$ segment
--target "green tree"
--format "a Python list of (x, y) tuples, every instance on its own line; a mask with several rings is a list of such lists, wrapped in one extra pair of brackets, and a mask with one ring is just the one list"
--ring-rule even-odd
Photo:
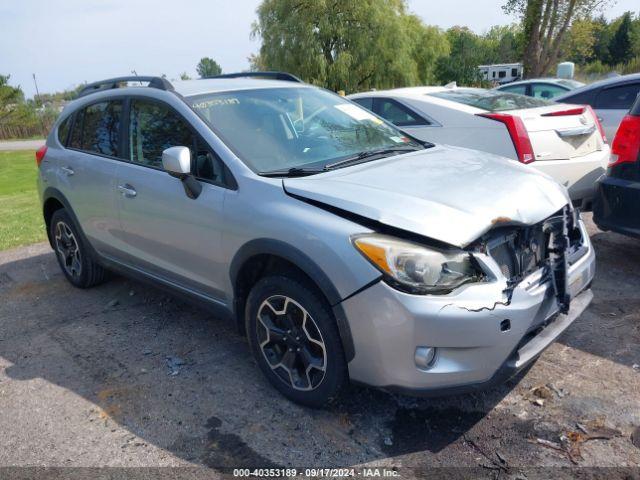
[(631, 12), (626, 12), (622, 17), (622, 19), (611, 39), (609, 45), (609, 61), (612, 65), (629, 62), (633, 57), (631, 38), (631, 31), (632, 23)]
[(437, 83), (436, 66), (438, 59), (449, 55), (450, 51), (449, 43), (443, 31), (439, 28), (435, 26), (425, 26), (417, 16), (413, 15), (406, 15), (402, 17), (403, 29), (409, 38), (409, 44), (411, 49), (410, 54), (414, 62), (419, 83), (425, 85)]
[(482, 63), (505, 63), (520, 62), (523, 48), (523, 40), (522, 29), (515, 25), (509, 25), (507, 26), (492, 26), (489, 30), (481, 39), (481, 43), (485, 58), (482, 61)]
[(591, 60), (603, 63), (610, 63), (609, 44), (610, 44), (612, 35), (609, 23), (603, 15), (601, 15), (593, 20), (595, 41), (593, 47), (593, 56)]
[(598, 10), (613, 2), (613, 0), (507, 0), (503, 8), (507, 14), (517, 15), (520, 19), (524, 33), (525, 45), (523, 56), (525, 76), (529, 78), (541, 76), (548, 73), (557, 63), (565, 35), (574, 20), (580, 18), (591, 15)]
[(594, 59), (594, 48), (596, 44), (596, 37), (599, 27), (597, 23), (590, 19), (585, 18), (577, 20), (573, 23), (566, 38), (566, 43), (564, 49), (565, 56), (570, 60), (580, 65), (583, 65)]
[(482, 38), (474, 33), (466, 27), (453, 27), (446, 31), (446, 36), (450, 45), (450, 55), (441, 57), (437, 60), (436, 73), (440, 82), (445, 83), (455, 81), (461, 85), (476, 85), (481, 83), (481, 77), (478, 66), (484, 62), (487, 52), (483, 51)]
[(203, 57), (195, 68), (200, 78), (209, 78), (221, 74), (222, 70), (219, 64), (213, 59), (208, 57)]
[(20, 87), (16, 87), (9, 85), (10, 75), (0, 75), (0, 125), (9, 123), (17, 120), (18, 117), (22, 117), (27, 113), (24, 109), (24, 95)]
[(419, 83), (421, 76), (428, 79), (430, 72), (424, 65), (419, 66), (414, 57), (419, 54), (412, 41), (417, 36), (415, 20), (408, 20), (404, 0), (344, 0), (340, 2), (333, 0), (263, 0), (257, 10), (258, 18), (253, 27), (253, 37), (261, 37), (262, 45), (258, 56), (253, 58), (252, 68), (259, 64), (270, 69), (287, 71), (297, 75), (309, 82), (335, 90), (344, 90), (350, 92), (375, 88), (386, 88)]

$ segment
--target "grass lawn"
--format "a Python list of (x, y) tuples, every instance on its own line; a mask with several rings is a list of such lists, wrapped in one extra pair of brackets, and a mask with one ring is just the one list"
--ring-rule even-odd
[(46, 240), (46, 235), (36, 185), (37, 168), (34, 151), (0, 151), (0, 250), (42, 241)]

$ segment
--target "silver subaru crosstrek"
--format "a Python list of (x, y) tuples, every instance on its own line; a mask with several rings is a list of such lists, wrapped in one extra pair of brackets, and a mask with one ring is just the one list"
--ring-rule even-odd
[(473, 390), (501, 382), (532, 362), (583, 312), (593, 297), (589, 287), (595, 272), (595, 255), (579, 213), (572, 209), (565, 188), (546, 176), (510, 160), (476, 151), (419, 142), (352, 102), (283, 73), (267, 72), (171, 83), (159, 77), (124, 77), (90, 84), (66, 107), (37, 156), (39, 188), (49, 239), (67, 280), (82, 289), (104, 281), (107, 269), (154, 282), (202, 302), (234, 322), (246, 334), (259, 367), (276, 389), (295, 402), (318, 407), (336, 396), (349, 380), (409, 394), (434, 395)]

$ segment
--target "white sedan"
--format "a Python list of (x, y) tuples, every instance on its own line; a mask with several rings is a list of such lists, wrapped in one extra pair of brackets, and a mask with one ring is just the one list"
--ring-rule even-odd
[(595, 181), (606, 171), (610, 150), (601, 126), (591, 107), (562, 104), (500, 91), (446, 86), (442, 87), (416, 87), (352, 94), (350, 99), (399, 127), (412, 136), (424, 141), (459, 146), (484, 151), (511, 158), (546, 173), (568, 188), (573, 204), (584, 209), (590, 209), (594, 194)]

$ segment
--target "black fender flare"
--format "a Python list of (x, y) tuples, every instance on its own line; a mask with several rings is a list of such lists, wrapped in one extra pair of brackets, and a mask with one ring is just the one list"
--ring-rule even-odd
[(323, 294), (332, 308), (339, 332), (347, 363), (355, 357), (354, 345), (348, 321), (341, 303), (343, 299), (334, 284), (318, 264), (308, 255), (290, 244), (279, 240), (264, 238), (252, 240), (244, 244), (235, 254), (230, 264), (229, 274), (234, 293), (233, 310), (239, 324), (244, 324), (244, 319), (237, 318), (239, 310), (238, 305), (238, 296), (236, 290), (236, 282), (241, 269), (247, 260), (258, 255), (272, 255), (285, 259), (303, 271), (316, 285)]
[[(87, 238), (69, 202), (61, 191), (54, 187), (47, 187), (44, 191), (42, 197), (42, 212), (44, 217), (44, 207), (49, 199), (55, 199), (62, 205), (73, 221), (83, 243), (89, 250), (94, 259), (99, 259), (99, 256)], [(45, 223), (47, 236), (50, 244), (53, 248), (49, 225)]]

